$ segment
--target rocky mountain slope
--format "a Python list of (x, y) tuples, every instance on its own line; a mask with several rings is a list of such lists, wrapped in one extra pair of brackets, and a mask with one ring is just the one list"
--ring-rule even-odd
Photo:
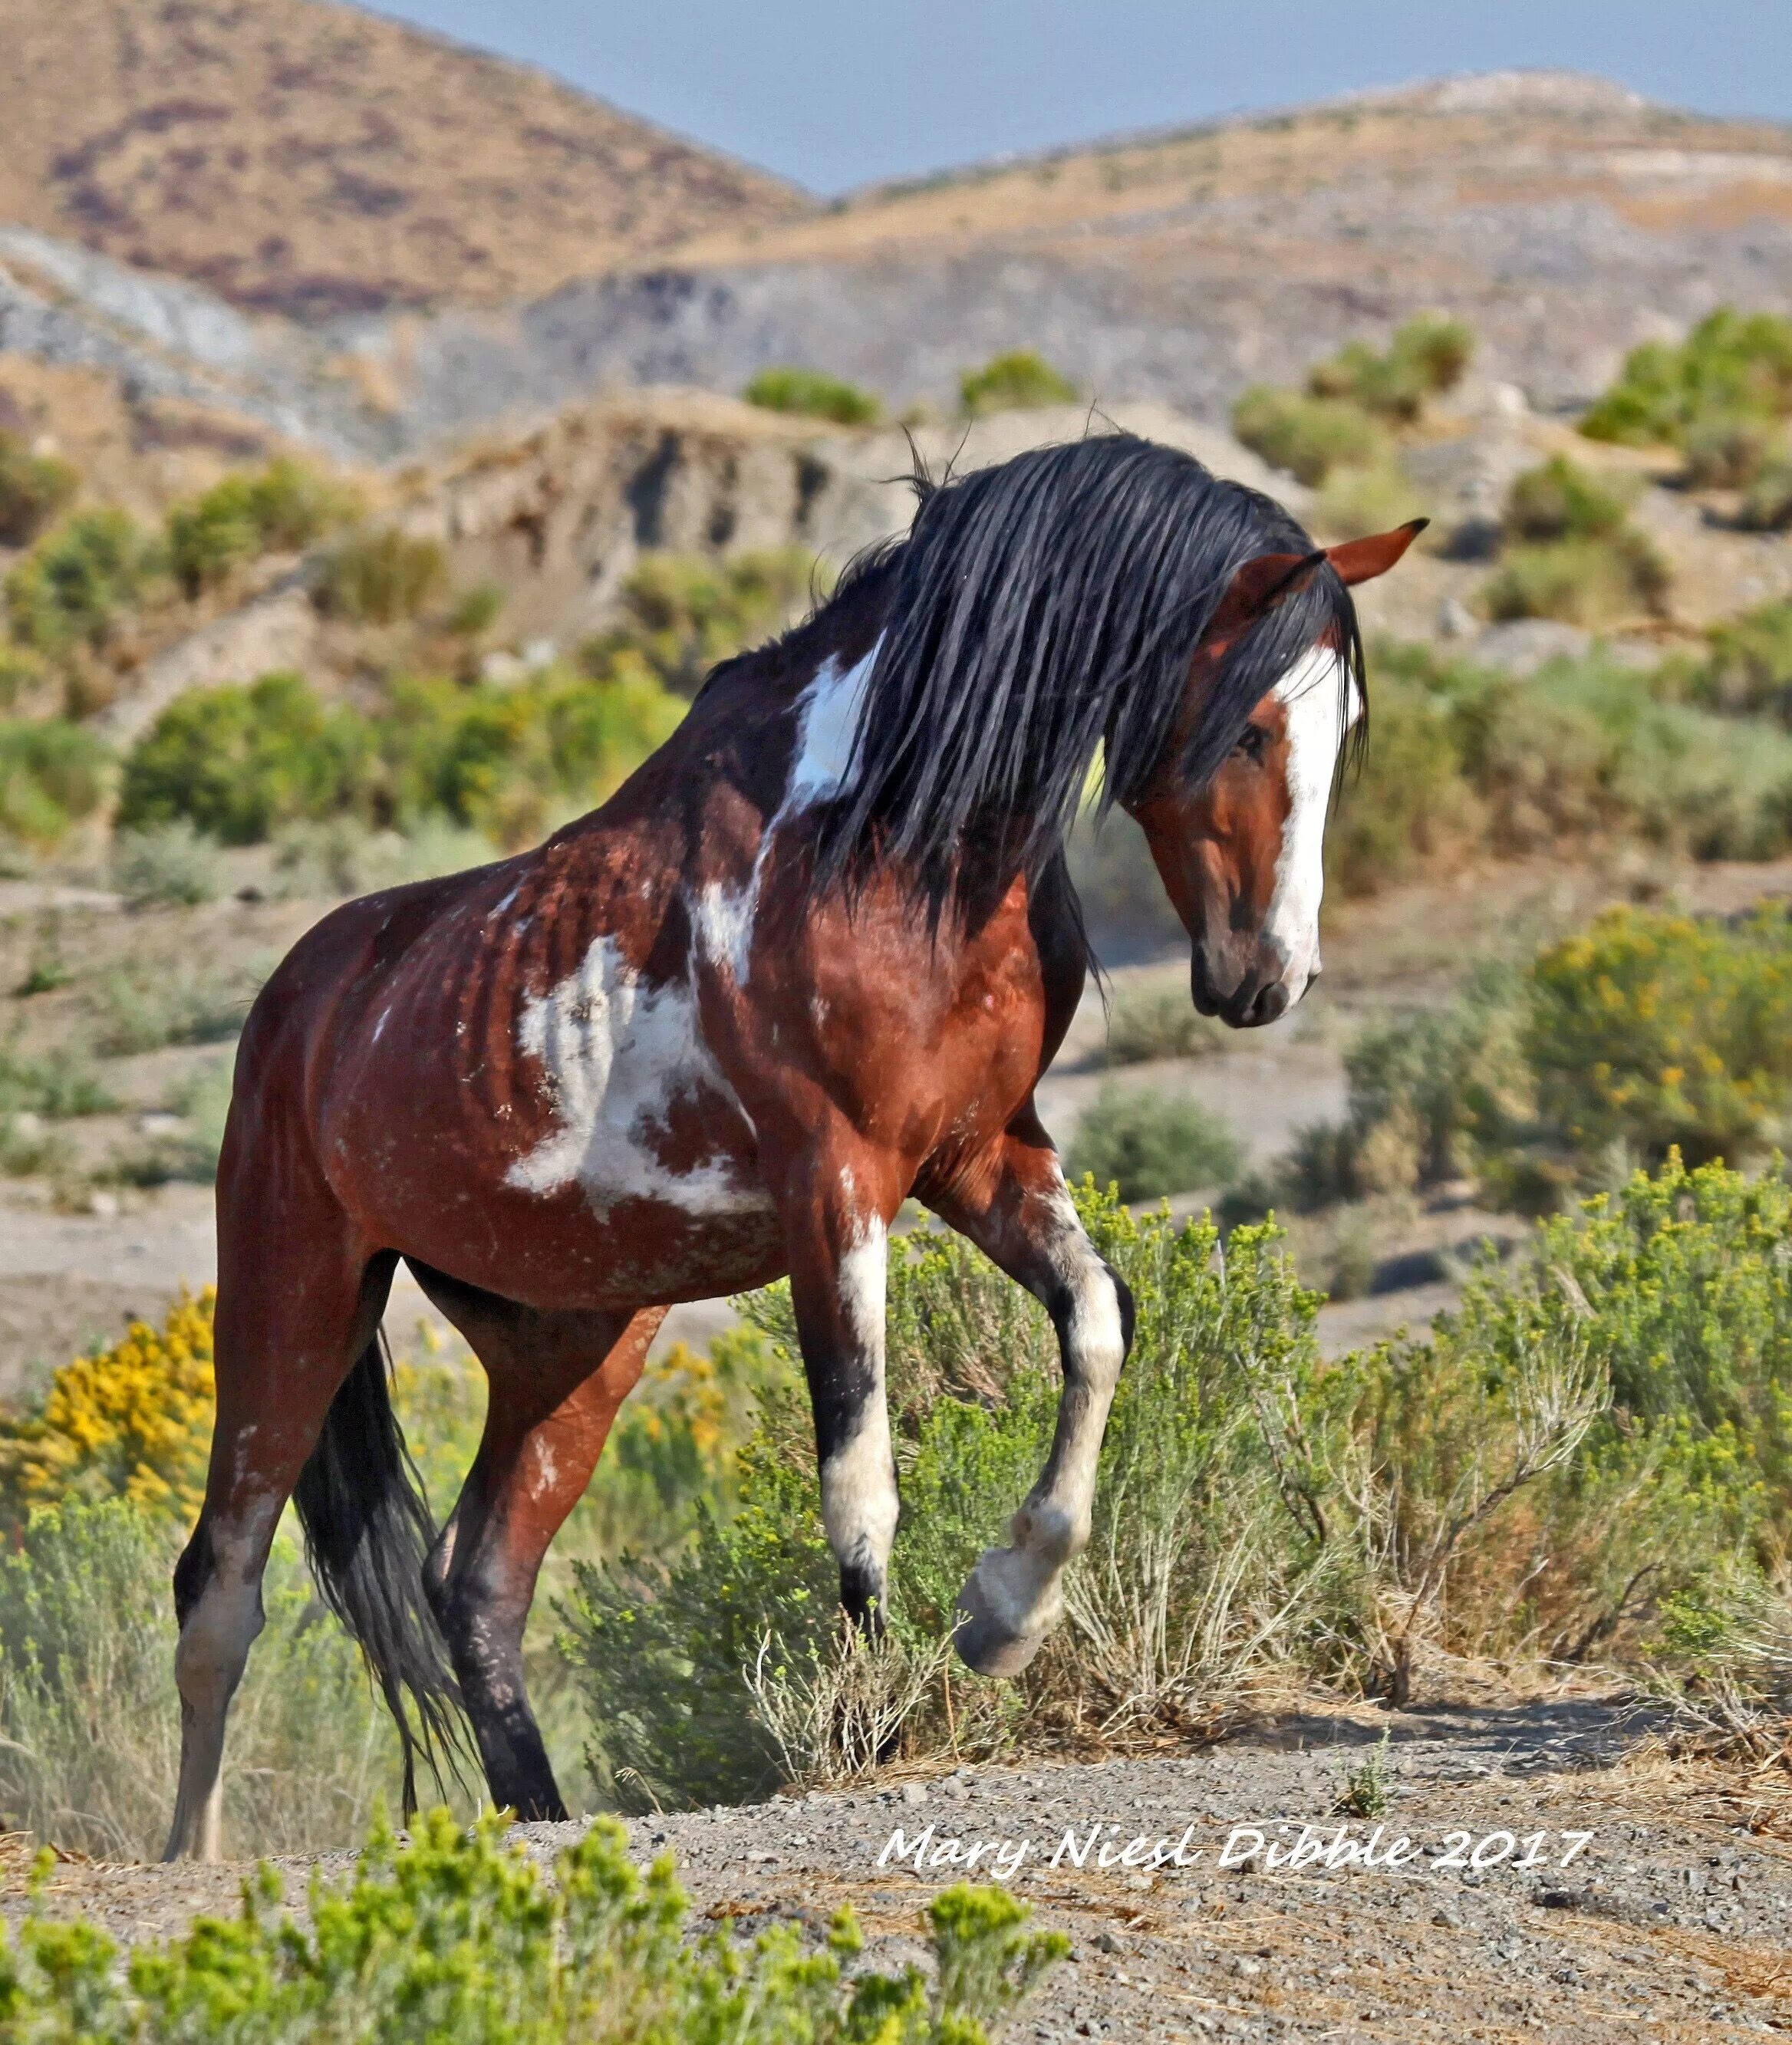
[[(514, 121), (488, 146), (512, 167), (495, 182), (435, 154), (468, 143), (470, 101), (440, 104), (434, 142), (410, 166), (433, 219), (477, 185), (461, 240), (414, 269), (428, 236), (421, 202), (371, 220), (322, 168), (287, 213), (310, 255), (267, 254), (262, 196), (247, 170), (237, 198), (211, 181), (212, 143), (185, 170), (158, 169), (188, 198), (146, 238), (86, 216), (56, 178), (0, 167), (0, 349), (100, 367), (137, 391), (212, 406), (362, 458), (399, 457), (497, 421), (529, 420), (605, 387), (677, 383), (731, 391), (768, 362), (799, 361), (855, 379), (899, 407), (950, 408), (961, 369), (1004, 348), (1038, 347), (1101, 403), (1149, 399), (1216, 422), (1247, 382), (1288, 379), (1346, 337), (1379, 339), (1415, 309), (1441, 306), (1475, 326), (1485, 373), (1518, 384), (1539, 409), (1568, 409), (1604, 386), (1627, 348), (1653, 334), (1677, 333), (1715, 304), (1792, 307), (1792, 130), (1653, 107), (1601, 81), (1515, 73), (1441, 84), (957, 172), (820, 209), (672, 144), (665, 169), (646, 145), (606, 156), (597, 232), (565, 237), (585, 187), (550, 202), (535, 187), (547, 145)], [(512, 94), (559, 89), (429, 44), (441, 77), (504, 77)], [(245, 313), (244, 304), (385, 308), (299, 324)], [(190, 208), (204, 210), (219, 260), (186, 254)], [(116, 260), (121, 254), (185, 270), (179, 283)], [(488, 233), (504, 245), (489, 263), (465, 252)], [(517, 195), (541, 218), (509, 234)], [(299, 18), (360, 22), (306, 2)], [(293, 286), (329, 268), (342, 289)], [(165, 18), (141, 0), (129, 17)]]
[(803, 198), (784, 183), (661, 132), (553, 79), (368, 13), (317, 0), (7, 0), (0, 51), (0, 218), (152, 270), (201, 283), (238, 306), (310, 318), (438, 302), (501, 303), (545, 292), (574, 275), (634, 261), (692, 232), (761, 226), (807, 209)]

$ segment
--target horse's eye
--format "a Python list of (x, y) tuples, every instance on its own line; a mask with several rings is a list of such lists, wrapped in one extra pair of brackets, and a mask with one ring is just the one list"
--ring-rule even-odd
[(1270, 734), (1266, 730), (1254, 724), (1249, 724), (1245, 728), (1235, 749), (1254, 763), (1261, 763), (1270, 741)]

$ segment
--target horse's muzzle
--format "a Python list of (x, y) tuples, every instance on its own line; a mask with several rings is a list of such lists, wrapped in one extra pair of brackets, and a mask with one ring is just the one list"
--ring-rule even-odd
[(1219, 984), (1201, 945), (1196, 946), (1192, 960), (1191, 991), (1194, 1007), (1203, 1015), (1216, 1016), (1234, 1029), (1254, 1028), (1274, 1022), (1287, 1011), (1293, 998), (1279, 964), (1254, 959), (1239, 972), (1228, 988)]

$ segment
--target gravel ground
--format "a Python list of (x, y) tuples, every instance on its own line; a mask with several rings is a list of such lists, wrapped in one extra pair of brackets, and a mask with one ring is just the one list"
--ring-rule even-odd
[[(1636, 1723), (1607, 1704), (1556, 1700), (1497, 1708), (1285, 1718), (1209, 1749), (1142, 1759), (963, 1769), (942, 1779), (875, 1781), (852, 1789), (635, 1822), (630, 1836), (641, 1854), (670, 1851), (701, 1914), (750, 1931), (782, 1918), (821, 1931), (842, 1902), (855, 1908), (867, 1932), (867, 1963), (888, 1966), (925, 1956), (925, 1902), (965, 1870), (942, 1856), (981, 1847), (971, 1874), (986, 1877), (1004, 1851), (1016, 1892), (1072, 1938), (1073, 1951), (1009, 2028), (1011, 2041), (1117, 2039), (1725, 2039), (1792, 2028), (1792, 1799), (1784, 1780), (1648, 1759)], [(233, 1908), (242, 1870), (121, 1868), (67, 1862), (57, 1869), (49, 1907), (89, 1911), (124, 1938), (164, 1935), (197, 1912)], [(1389, 1805), (1378, 1820), (1336, 1816), (1339, 1792), (1386, 1730)], [(1335, 1843), (1372, 1848), (1375, 1865), (1289, 1864), (1305, 1825), (1309, 1854)], [(577, 1835), (578, 1827), (528, 1826), (522, 1834), (545, 1855)], [(21, 1908), (23, 1858), (0, 1870), (0, 1907)], [(296, 1891), (310, 1862), (282, 1862)], [(1086, 1864), (1058, 1851), (1069, 1834)]]

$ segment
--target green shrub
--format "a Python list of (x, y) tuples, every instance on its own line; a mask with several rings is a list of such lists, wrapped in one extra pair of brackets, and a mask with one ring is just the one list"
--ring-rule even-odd
[(614, 662), (603, 679), (590, 680), (553, 668), (512, 688), (418, 681), (394, 684), (388, 709), (365, 722), (367, 763), (361, 788), (349, 800), (372, 821), (412, 829), (430, 816), (479, 831), (505, 848), (532, 842), (565, 814), (603, 800), (676, 728), (685, 708), (638, 660)]
[(146, 953), (121, 958), (95, 976), (87, 996), (95, 1023), (95, 1048), (104, 1056), (133, 1056), (175, 1044), (206, 1044), (230, 1040), (240, 1033), (264, 969), (243, 963), (218, 964), (179, 955), (169, 958)]
[(776, 634), (806, 610), (823, 580), (813, 557), (795, 548), (741, 554), (722, 561), (669, 555), (649, 555), (628, 577), (621, 592), (619, 625), (591, 641), (580, 650), (580, 664), (595, 679), (626, 680), (643, 660), (662, 685), (678, 695), (690, 698), (718, 662)]
[(1116, 1067), (1159, 1059), (1194, 1057), (1214, 1054), (1225, 1047), (1225, 1026), (1214, 1019), (1202, 1016), (1195, 1010), (1186, 984), (1122, 990), (1113, 999), (1103, 1061)]
[(1308, 390), (1314, 397), (1349, 400), (1370, 414), (1397, 424), (1410, 424), (1419, 418), (1428, 399), (1455, 387), (1466, 368), (1474, 351), (1473, 332), (1463, 322), (1423, 314), (1405, 322), (1395, 332), (1385, 353), (1378, 353), (1361, 341), (1350, 342), (1334, 356), (1315, 365), (1308, 375)]
[(279, 898), (315, 900), (356, 896), (475, 867), (489, 861), (493, 849), (488, 838), (441, 818), (426, 816), (414, 821), (406, 832), (372, 829), (353, 816), (341, 815), (324, 820), (299, 822), (283, 828), (275, 837), (273, 891)]
[(1549, 618), (1590, 629), (1622, 623), (1642, 614), (1658, 614), (1663, 610), (1671, 576), (1665, 559), (1644, 535), (1628, 531), (1605, 539), (1567, 539), (1548, 545), (1513, 546), (1482, 587), (1478, 600), (1487, 618), (1495, 622), (1534, 618)]
[(1343, 1121), (1306, 1129), (1269, 1178), (1241, 1191), (1235, 1212), (1279, 1205), (1307, 1212), (1377, 1195), (1405, 1192), (1479, 1170), (1491, 1150), (1528, 1128), (1532, 1113), (1532, 1078), (1520, 1049), (1521, 992), (1512, 975), (1490, 969), (1478, 974), (1448, 1004), (1373, 1021), (1360, 1030), (1344, 1054), (1350, 1103)]
[(1388, 440), (1385, 429), (1357, 405), (1347, 401), (1314, 396), (1260, 384), (1243, 392), (1232, 410), (1231, 426), (1235, 437), (1273, 467), (1287, 471), (1308, 486), (1321, 485), (1335, 470), (1375, 465), (1388, 460)]
[(1626, 525), (1629, 508), (1624, 495), (1595, 479), (1576, 464), (1559, 456), (1517, 476), (1510, 487), (1504, 510), (1504, 525), (1509, 537), (1540, 544), (1569, 539), (1606, 539), (1619, 533)]
[(112, 1157), (102, 1176), (121, 1184), (147, 1188), (183, 1182), (209, 1186), (215, 1180), (233, 1092), (233, 1061), (228, 1057), (208, 1063), (189, 1073), (169, 1091), (167, 1108), (181, 1119), (182, 1126), (176, 1130), (147, 1136)]
[(1226, 1182), (1236, 1172), (1242, 1155), (1237, 1138), (1226, 1125), (1188, 1097), (1108, 1081), (1085, 1111), (1069, 1150), (1069, 1167), (1075, 1177), (1089, 1173), (1100, 1185), (1117, 1183), (1122, 1200), (1132, 1203)]
[(1792, 726), (1792, 603), (1778, 602), (1767, 604), (1712, 629), (1709, 634), (1709, 653), (1690, 676), (1686, 691), (1697, 701), (1720, 711), (1745, 716), (1769, 715), (1783, 726)]
[(52, 678), (52, 670), (41, 656), (17, 645), (0, 642), (0, 713), (10, 713), (40, 691)]
[(1592, 628), (1663, 608), (1669, 584), (1668, 565), (1652, 542), (1629, 524), (1625, 499), (1563, 457), (1559, 456), (1516, 477), (1508, 495), (1503, 520), (1508, 545), (1500, 566), (1482, 586), (1479, 601), (1487, 616), (1496, 620), (1545, 617)]
[[(743, 1458), (740, 1512), (728, 1522), (705, 1512), (692, 1547), (651, 1564), (585, 1566), (561, 1617), (588, 1708), (594, 1773), (642, 1804), (729, 1800), (847, 1770), (842, 1723), (877, 1693), (896, 1751), (977, 1755), (1053, 1746), (1066, 1725), (1099, 1727), (1111, 1743), (1177, 1722), (1276, 1671), (1408, 1696), (1432, 1654), (1578, 1660), (1599, 1654), (1701, 1682), (1711, 1677), (1709, 1627), (1698, 1656), (1663, 1638), (1663, 1614), (1720, 1611), (1763, 1586), (1792, 1500), (1790, 1190), (1673, 1161), (1539, 1232), (1532, 1252), (1509, 1269), (1489, 1257), (1431, 1333), (1319, 1365), (1313, 1331), (1319, 1298), (1297, 1284), (1272, 1230), (1237, 1230), (1221, 1253), (1212, 1225), (1128, 1215), (1085, 1185), (1076, 1196), (1094, 1242), (1134, 1293), (1139, 1331), (1110, 1422), (1091, 1548), (1067, 1578), (1065, 1628), (1019, 1680), (1004, 1687), (954, 1671), (949, 1717), (937, 1657), (963, 1576), (1046, 1453), (1056, 1410), (1055, 1345), (1043, 1315), (965, 1244), (934, 1230), (911, 1237), (890, 1272), (889, 1388), (905, 1506), (892, 1559), (887, 1648), (841, 1646), (833, 1570), (816, 1508), (811, 1436), (797, 1395), (772, 1399)], [(795, 1374), (796, 1337), (787, 1290), (742, 1302)], [(789, 1739), (791, 1699), (809, 1708), (809, 1737)]]
[[(175, 1632), (168, 1583), (183, 1532), (168, 1517), (121, 1498), (38, 1509), (14, 1549), (0, 1558), (0, 1812), (10, 1827), (109, 1859), (137, 1859), (159, 1852), (172, 1803), (179, 1753), (179, 1708), (171, 1678)], [(397, 1743), (347, 1636), (320, 1614), (296, 1541), (277, 1541), (264, 1595), (268, 1620), (233, 1710), (230, 1764), (226, 1771), (226, 1823), (233, 1839), (268, 1851), (293, 1851), (355, 1839), (372, 1817), (380, 1787), (394, 1778)]]
[(79, 1046), (65, 1046), (57, 1055), (33, 1057), (21, 1050), (17, 1031), (0, 1041), (0, 1113), (30, 1115), (56, 1119), (104, 1112), (116, 1104), (91, 1070), (88, 1058)]
[(1590, 438), (1636, 445), (1659, 444), (1684, 448), (1693, 434), (1709, 429), (1714, 420), (1731, 426), (1737, 421), (1775, 422), (1792, 413), (1792, 321), (1771, 314), (1742, 314), (1726, 306), (1707, 316), (1678, 344), (1647, 342), (1630, 352), (1620, 377), (1582, 418), (1579, 431)]
[(238, 568), (269, 553), (295, 553), (306, 549), (356, 514), (356, 499), (346, 487), (284, 456), (256, 472), (239, 472), (224, 477), (191, 503), (175, 506), (168, 515), (166, 531), (169, 567), (184, 595), (191, 599), (223, 582)]
[(1458, 700), (1466, 770), (1489, 807), (1493, 845), (1502, 853), (1534, 849), (1569, 835), (1622, 833), (1707, 858), (1771, 858), (1788, 840), (1788, 790), (1792, 788), (1792, 751), (1771, 727), (1748, 726), (1657, 697), (1645, 679), (1596, 658), (1549, 665), (1527, 683), (1501, 678)]
[(116, 837), (112, 851), (111, 876), (114, 888), (129, 906), (174, 905), (192, 906), (213, 900), (223, 891), (224, 876), (215, 842), (200, 835), (186, 819), (141, 830), (121, 830)]
[(1743, 922), (1728, 924), (1622, 908), (1601, 915), (1586, 934), (1547, 949), (1533, 966), (1524, 1049), (1536, 1078), (1540, 1113), (1584, 1156), (1617, 1150), (1635, 1158), (1659, 1160), (1674, 1147), (1696, 1163), (1721, 1157), (1738, 1164), (1782, 1138), (1792, 1102), (1792, 926), (1782, 911), (1764, 908)]
[(1792, 453), (1779, 450), (1766, 459), (1751, 482), (1738, 510), (1737, 522), (1745, 530), (1782, 533), (1792, 528)]
[[(1370, 740), (1357, 772), (1346, 774), (1326, 847), (1328, 877), (1347, 892), (1365, 894), (1389, 881), (1480, 852), (1519, 857), (1579, 839), (1630, 838), (1704, 858), (1770, 859), (1792, 842), (1792, 752), (1781, 731), (1704, 708), (1744, 666), (1754, 676), (1773, 672), (1775, 622), (1771, 607), (1756, 626), (1716, 638), (1721, 668), (1673, 662), (1653, 678), (1594, 655), (1554, 661), (1523, 680), (1417, 648), (1381, 645), (1371, 661)], [(1736, 688), (1771, 686), (1744, 677)]]
[(592, 680), (548, 668), (515, 687), (415, 678), (390, 683), (384, 706), (372, 711), (323, 706), (302, 676), (276, 672), (249, 686), (187, 691), (168, 707), (125, 760), (119, 811), (121, 825), (141, 830), (183, 819), (225, 844), (254, 843), (295, 825), (352, 816), (366, 826), (414, 831), (430, 818), (507, 845), (527, 841), (549, 826), (557, 809), (602, 799), (676, 728), (684, 708), (638, 660), (612, 662), (607, 680)]
[(52, 849), (75, 824), (92, 815), (103, 801), (110, 782), (111, 761), (106, 747), (93, 734), (67, 720), (0, 722), (0, 839), (9, 837), (33, 847)]
[[(796, 1696), (815, 1727), (795, 1772), (823, 1778), (849, 1772), (841, 1726), (878, 1685), (888, 1744), (912, 1755), (951, 1748), (966, 1758), (1052, 1740), (1066, 1721), (1121, 1731), (1177, 1723), (1255, 1668), (1295, 1655), (1305, 1613), (1331, 1595), (1316, 1488), (1327, 1408), (1316, 1396), (1316, 1296), (1300, 1288), (1272, 1230), (1235, 1231), (1222, 1257), (1212, 1224), (1133, 1216), (1085, 1184), (1076, 1196), (1096, 1248), (1131, 1288), (1139, 1308), (1135, 1340), (1109, 1424), (1091, 1548), (1069, 1583), (1066, 1631), (1013, 1685), (943, 1672), (942, 1650), (964, 1576), (1037, 1475), (1052, 1437), (1059, 1384), (1055, 1339), (1043, 1311), (961, 1239), (935, 1229), (917, 1233), (891, 1261), (888, 1316), (888, 1381), (905, 1506), (892, 1561), (889, 1654), (873, 1659), (839, 1643), (835, 1573), (817, 1511), (811, 1429), (796, 1392), (765, 1399), (762, 1425), (741, 1455), (738, 1512), (726, 1522), (705, 1508), (691, 1546), (650, 1563), (629, 1558), (580, 1569), (560, 1616), (587, 1708), (593, 1775), (632, 1802), (698, 1803), (752, 1797), (794, 1771), (783, 1705)], [(788, 1289), (780, 1287), (740, 1303), (800, 1383)]]
[(0, 429), (0, 545), (17, 548), (29, 545), (73, 500), (79, 485), (79, 474), (71, 465), (54, 456), (34, 455), (25, 441), (14, 433)]
[(326, 711), (303, 676), (282, 672), (267, 674), (247, 687), (229, 685), (185, 691), (165, 708), (125, 758), (118, 818), (123, 829), (142, 830), (183, 823), (229, 845), (257, 842), (290, 819), (328, 815), (347, 804), (356, 761), (358, 731), (353, 714)]
[(1484, 827), (1482, 807), (1464, 780), (1462, 741), (1449, 699), (1443, 691), (1415, 684), (1397, 659), (1377, 660), (1373, 687), (1370, 741), (1354, 767), (1347, 768), (1324, 842), (1326, 882), (1348, 896), (1366, 896), (1424, 869), (1479, 849)]
[(448, 579), (448, 560), (441, 544), (432, 539), (413, 537), (389, 526), (348, 536), (326, 553), (318, 564), (314, 586), (314, 599), (323, 614), (361, 625), (390, 626), (415, 619), (444, 591)]
[(978, 369), (967, 370), (960, 379), (960, 400), (963, 411), (975, 418), (1001, 410), (1032, 409), (1075, 402), (1079, 394), (1074, 384), (1035, 350), (1020, 349), (997, 355)]
[(988, 2029), (1016, 2009), (1044, 1973), (1069, 1951), (1063, 1934), (1027, 1931), (1027, 1908), (1005, 1890), (955, 1885), (928, 1905), (935, 1982), (911, 1962), (896, 1976), (849, 1968), (862, 1942), (850, 1910), (834, 1916), (824, 1942), (811, 1949), (795, 1925), (777, 1925), (747, 1942), (725, 1927), (698, 1930), (667, 1856), (641, 1874), (621, 1826), (601, 1821), (545, 1870), (523, 1843), (507, 1844), (495, 1816), (468, 1831), (445, 1810), (426, 1816), (403, 1844), (381, 1820), (342, 1886), (315, 1877), (303, 1929), (280, 1909), (281, 1881), (268, 1867), (245, 1884), (237, 1921), (201, 1920), (181, 1938), (125, 1955), (91, 1922), (58, 1923), (34, 1912), (0, 1951), (0, 2006), (22, 2037), (116, 2045), (178, 2038), (189, 2045), (327, 2045), (345, 2039), (464, 2040), (467, 2045), (633, 2045), (649, 2039), (700, 2045), (792, 2045), (797, 2040), (887, 2040), (895, 2045), (988, 2045)]
[(159, 564), (149, 541), (125, 512), (114, 509), (100, 509), (75, 514), (39, 541), (9, 575), (5, 590), (13, 631), (26, 646), (46, 654), (60, 656), (80, 646), (103, 647), (121, 615), (135, 606)]
[(770, 366), (755, 373), (742, 393), (747, 403), (777, 412), (819, 418), (845, 426), (874, 423), (881, 411), (878, 399), (851, 383), (815, 370), (793, 365)]
[(1792, 1307), (1784, 1251), (1792, 1200), (1780, 1180), (1750, 1180), (1717, 1165), (1690, 1173), (1672, 1157), (1663, 1168), (1542, 1227), (1530, 1255), (1515, 1273), (1485, 1262), (1456, 1315), (1441, 1317), (1428, 1338), (1374, 1352), (1360, 1380), (1367, 1395), (1353, 1419), (1360, 1453), (1379, 1465), (1394, 1515), (1392, 1547), (1409, 1585), (1455, 1517), (1490, 1492), (1488, 1423), (1527, 1377), (1554, 1365), (1573, 1383), (1605, 1385), (1574, 1453), (1482, 1520), (1450, 1558), (1434, 1609), (1455, 1646), (1570, 1661), (1602, 1654), (1708, 1684), (1723, 1656), (1706, 1657), (1715, 1629), (1687, 1624), (1694, 1612), (1712, 1619), (1758, 1599), (1786, 1537)]
[(1698, 488), (1744, 488), (1754, 483), (1779, 447), (1780, 435), (1778, 426), (1761, 418), (1717, 413), (1694, 422), (1684, 435), (1685, 480)]
[(495, 583), (487, 581), (476, 584), (458, 597), (445, 622), (448, 631), (471, 641), (480, 638), (490, 631), (501, 614), (507, 598), (503, 588)]

